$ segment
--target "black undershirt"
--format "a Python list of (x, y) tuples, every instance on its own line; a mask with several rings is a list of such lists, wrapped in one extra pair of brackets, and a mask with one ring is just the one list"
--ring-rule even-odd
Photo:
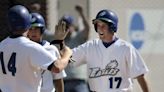
[(119, 38), (115, 38), (112, 42), (103, 42), (103, 45), (107, 48), (117, 41), (118, 39)]
[(38, 43), (43, 46), (46, 42), (47, 41), (43, 40)]
[(22, 36), (24, 35), (11, 35), (8, 37), (13, 38), (17, 38)]

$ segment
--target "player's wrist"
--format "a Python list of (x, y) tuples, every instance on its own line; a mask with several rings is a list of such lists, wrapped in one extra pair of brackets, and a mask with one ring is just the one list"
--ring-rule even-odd
[(49, 43), (51, 44), (58, 44), (60, 46), (60, 50), (62, 50), (65, 46), (64, 40), (54, 40)]

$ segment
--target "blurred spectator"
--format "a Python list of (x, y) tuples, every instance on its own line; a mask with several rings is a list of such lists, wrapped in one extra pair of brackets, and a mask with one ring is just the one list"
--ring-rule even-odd
[[(88, 40), (89, 34), (89, 25), (86, 18), (85, 17), (83, 13), (83, 10), (81, 6), (77, 5), (76, 7), (75, 5), (75, 9), (79, 15), (82, 19), (83, 24), (84, 26), (83, 30), (79, 30), (79, 28), (75, 27), (74, 20), (73, 16), (68, 15), (64, 15), (62, 18), (62, 20), (64, 20), (66, 22), (67, 26), (67, 31), (69, 31), (69, 32), (65, 40), (66, 45), (70, 47), (71, 48), (73, 48), (77, 46), (82, 44)], [(81, 66), (77, 68), (75, 67), (71, 67), (71, 64), (70, 66), (69, 64), (65, 70), (68, 76), (64, 79), (65, 87), (65, 92), (89, 92), (87, 81), (86, 78), (87, 80), (87, 74), (86, 70), (85, 65)]]
[(41, 5), (38, 3), (32, 3), (30, 7), (31, 8), (31, 12), (34, 12), (41, 13)]

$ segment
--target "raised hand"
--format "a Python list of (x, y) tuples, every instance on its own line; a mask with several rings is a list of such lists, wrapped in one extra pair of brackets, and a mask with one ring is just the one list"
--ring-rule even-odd
[(75, 8), (76, 11), (80, 13), (84, 12), (83, 11), (83, 9), (80, 5), (76, 5)]
[(58, 24), (58, 25), (55, 26), (55, 30), (54, 37), (55, 40), (64, 40), (65, 38), (68, 33), (68, 31), (66, 29), (66, 23), (65, 22), (60, 20)]

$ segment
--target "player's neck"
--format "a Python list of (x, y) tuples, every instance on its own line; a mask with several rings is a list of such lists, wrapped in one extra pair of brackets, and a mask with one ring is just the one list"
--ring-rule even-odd
[(113, 36), (109, 36), (101, 40), (104, 41), (102, 42), (108, 43), (112, 42), (116, 37), (114, 34)]
[(118, 39), (118, 37), (114, 36), (113, 36), (111, 41), (105, 42), (104, 41), (102, 42), (105, 47), (107, 48), (117, 41)]
[(46, 40), (43, 40), (38, 43), (43, 46), (46, 42)]
[(28, 31), (15, 31), (11, 33), (10, 37), (12, 38), (16, 38), (22, 36), (28, 37), (27, 36)]
[(41, 35), (40, 39), (35, 40), (35, 42), (36, 42), (42, 45), (43, 40)]

